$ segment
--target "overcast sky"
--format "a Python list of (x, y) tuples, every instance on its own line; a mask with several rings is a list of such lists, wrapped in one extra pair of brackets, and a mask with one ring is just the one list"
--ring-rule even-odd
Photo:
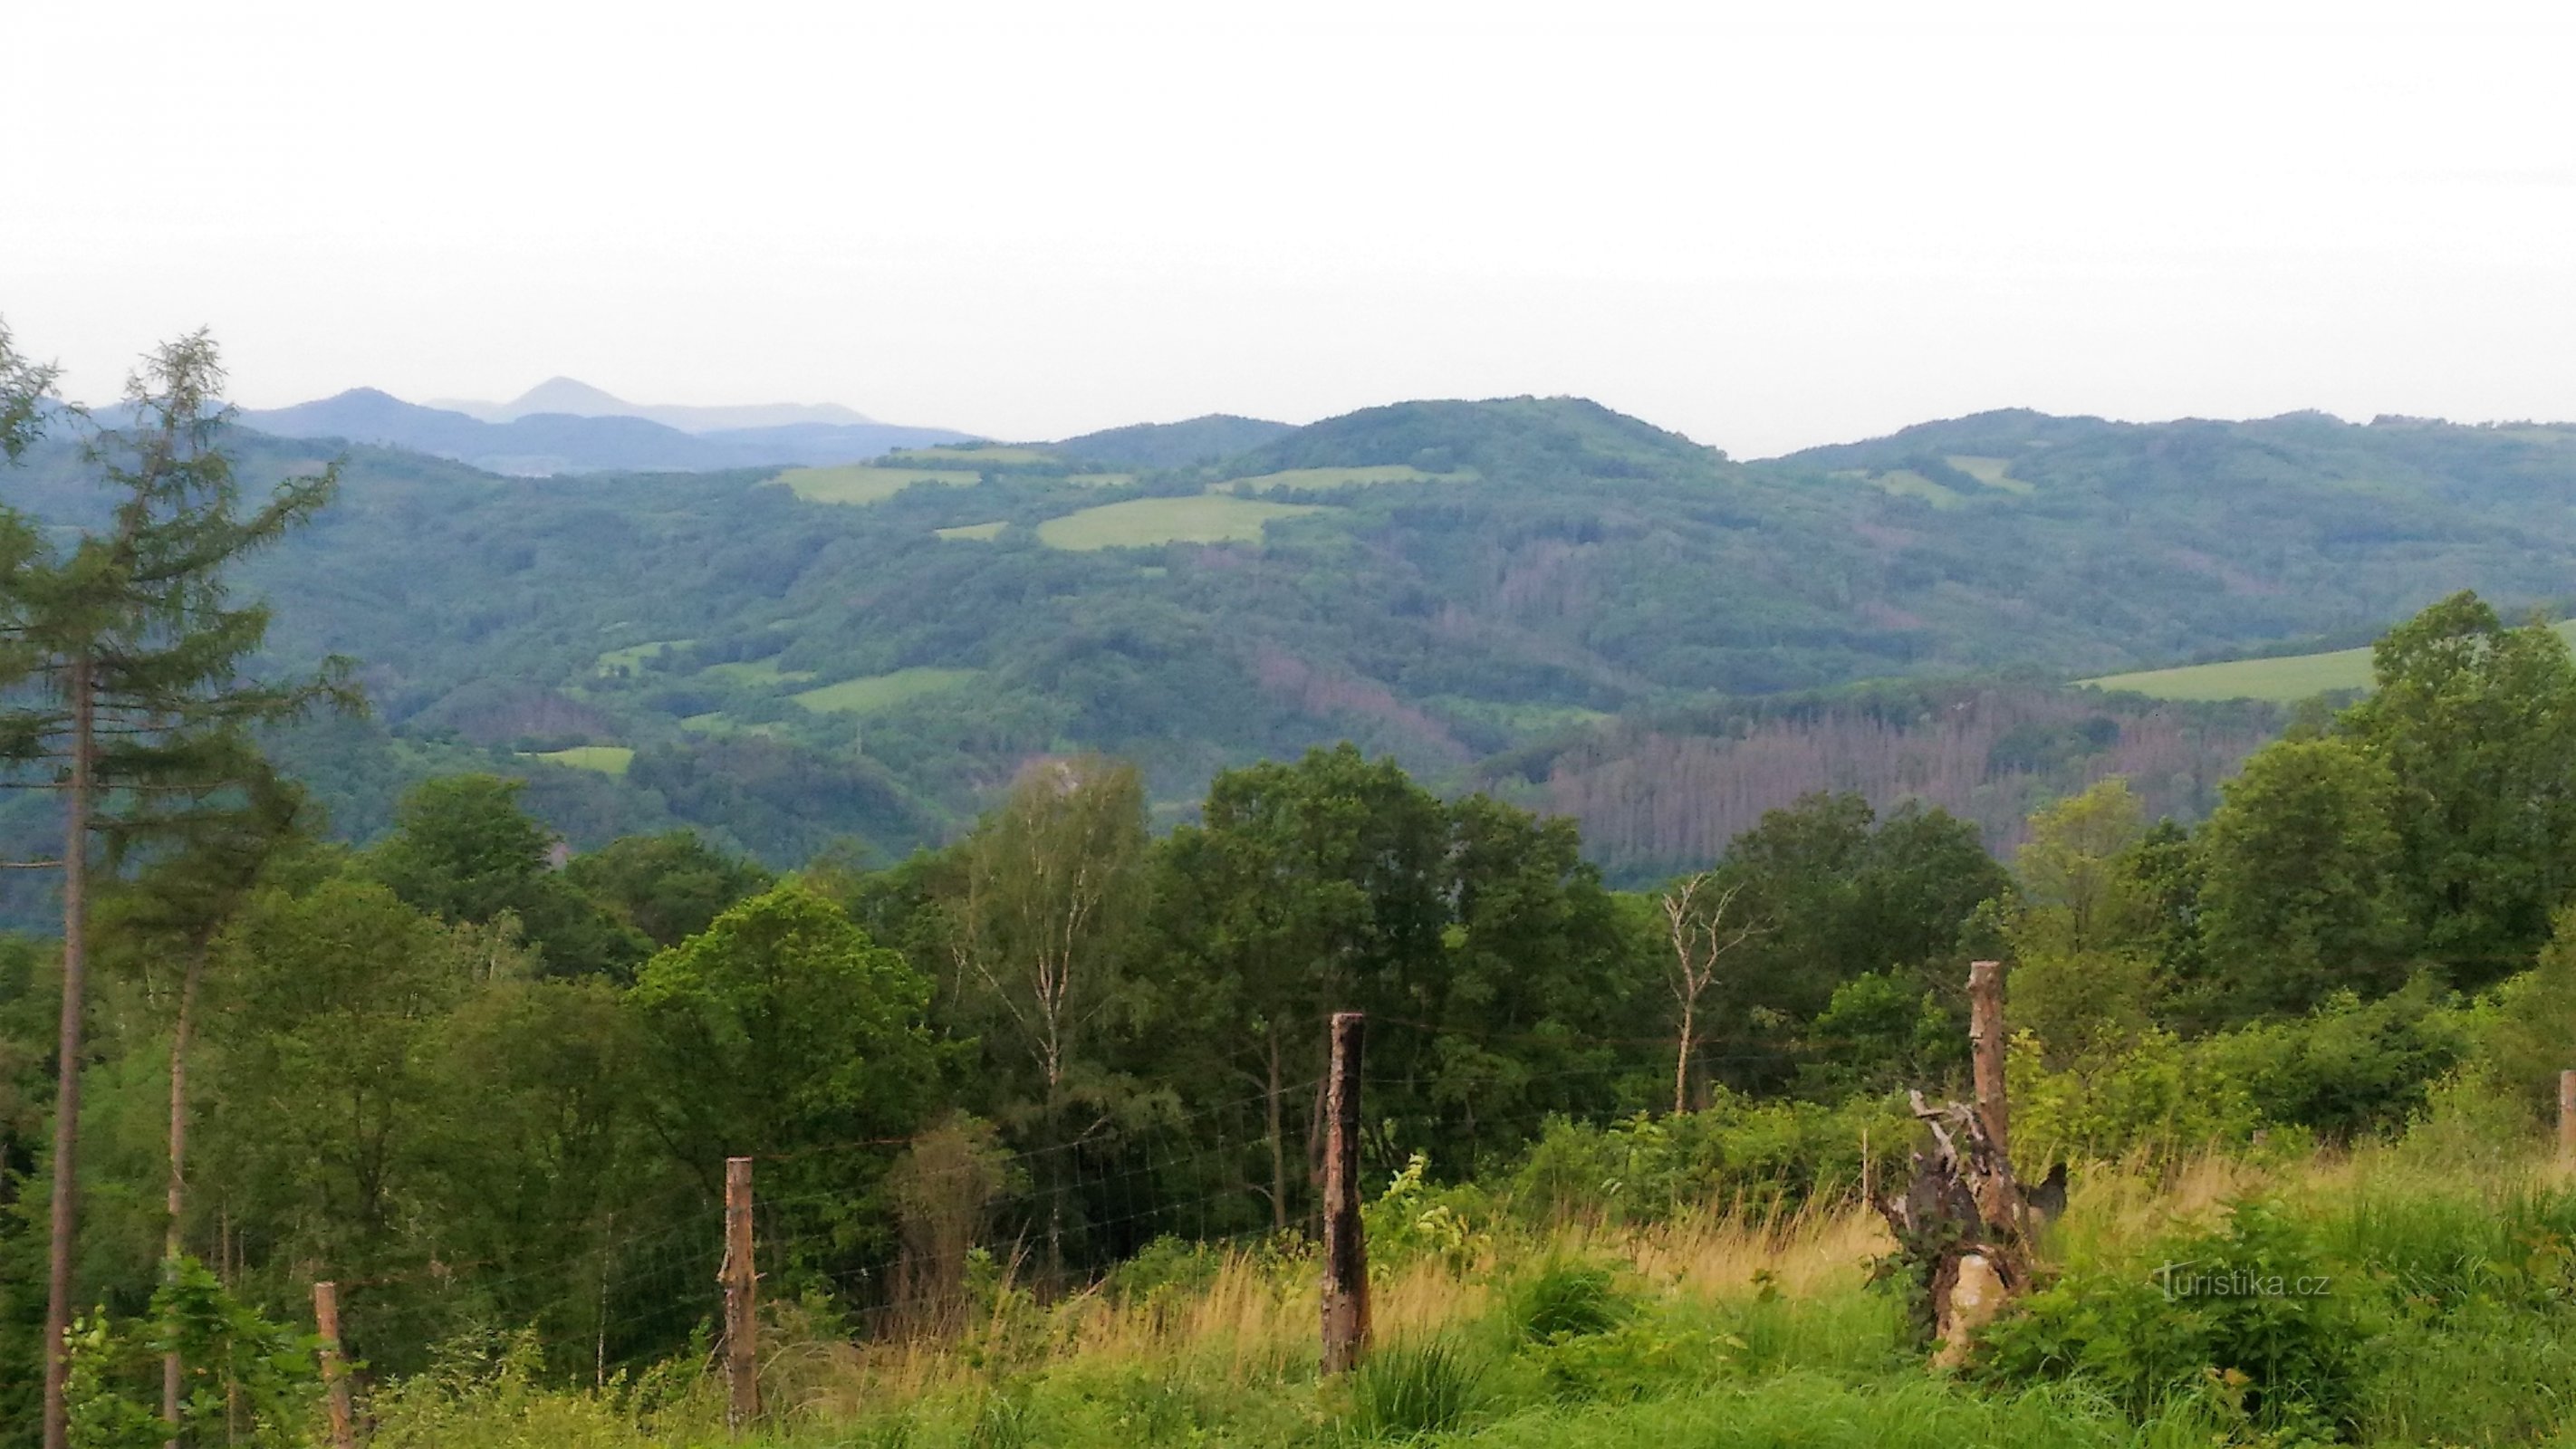
[(618, 3), (18, 4), (0, 19), (0, 86), (16, 141), (0, 201), (0, 317), (95, 400), (151, 340), (203, 322), (225, 343), (242, 402), (274, 406), (369, 383), (406, 397), (505, 397), (561, 372), (643, 402), (839, 401), (884, 419), (1032, 438), (1222, 410), (1301, 421), (1400, 397), (1581, 393), (1749, 457), (2000, 405), (2132, 417), (2401, 412), (2468, 418), (2576, 417), (2576, 85), (2568, 7), (2067, 5), (1367, 4)]

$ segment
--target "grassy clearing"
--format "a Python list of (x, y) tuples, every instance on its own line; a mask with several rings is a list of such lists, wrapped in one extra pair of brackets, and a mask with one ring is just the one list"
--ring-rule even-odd
[(647, 660), (665, 648), (680, 649), (696, 641), (687, 639), (653, 641), (604, 652), (597, 657), (595, 671), (603, 675), (620, 671), (633, 672), (643, 668)]
[(1070, 484), (1086, 487), (1119, 487), (1133, 484), (1136, 480), (1136, 474), (1120, 472), (1074, 473), (1065, 480)]
[[(1542, 1446), (2057, 1446), (2308, 1445), (2332, 1436), (2365, 1446), (2563, 1443), (2576, 1424), (2576, 1308), (2566, 1297), (2576, 1189), (2534, 1150), (2485, 1144), (2475, 1167), (2408, 1144), (2267, 1164), (2218, 1157), (2161, 1166), (2086, 1165), (2047, 1252), (2065, 1280), (2124, 1308), (2136, 1351), (2061, 1361), (2054, 1373), (1995, 1378), (1996, 1343), (1968, 1374), (1936, 1375), (1904, 1338), (1897, 1300), (1863, 1286), (1870, 1262), (1890, 1245), (1874, 1213), (1837, 1197), (1776, 1217), (1722, 1212), (1627, 1228), (1583, 1218), (1547, 1226), (1488, 1211), (1434, 1219), (1371, 1207), (1376, 1350), (1360, 1374), (1325, 1382), (1315, 1373), (1315, 1258), (1292, 1239), (1257, 1247), (1173, 1248), (1152, 1270), (1043, 1302), (1009, 1278), (969, 1292), (954, 1328), (917, 1337), (854, 1342), (793, 1298), (770, 1298), (762, 1371), (773, 1449), (882, 1444), (928, 1449), (1058, 1446), (1451, 1444), (1536, 1449)], [(2341, 1421), (2284, 1431), (2201, 1351), (2212, 1308), (2160, 1297), (2153, 1275), (2178, 1238), (2242, 1222), (2246, 1204), (2279, 1228), (2280, 1260), (2237, 1269), (2326, 1275), (2335, 1316), (2360, 1334), (2339, 1366)], [(525, 1351), (468, 1380), (393, 1386), (376, 1399), (379, 1447), (669, 1449), (722, 1442), (720, 1391), (697, 1356), (635, 1390), (575, 1388), (541, 1389), (542, 1367)], [(2228, 1355), (2298, 1344), (2305, 1312), (2284, 1308)], [(2148, 1400), (2122, 1399), (2119, 1376), (2152, 1359), (2160, 1387)], [(2103, 1319), (2077, 1315), (2075, 1332), (2099, 1333)]]
[(777, 726), (770, 723), (747, 723), (721, 712), (708, 712), (680, 718), (679, 723), (684, 730), (700, 734), (721, 735), (741, 733), (767, 736), (777, 734)]
[(1972, 477), (1984, 486), (2027, 497), (2036, 491), (2034, 485), (2009, 475), (2009, 459), (1953, 455), (1945, 459), (1951, 466)]
[(774, 657), (756, 660), (727, 662), (708, 666), (701, 671), (702, 675), (733, 684), (761, 686), (809, 682), (817, 676), (811, 671), (782, 669)]
[[(2206, 701), (2248, 699), (2290, 703), (2331, 692), (2366, 689), (2372, 684), (2372, 651), (2365, 647), (2315, 654), (2239, 660), (2120, 674), (2082, 680), (2077, 683), (2112, 690), (2131, 691), (2165, 699)], [(2576, 645), (2576, 619), (2552, 626), (2564, 638)]]
[(620, 746), (587, 745), (552, 751), (536, 752), (526, 757), (544, 760), (567, 767), (590, 770), (615, 777), (622, 777), (627, 773), (636, 752), (631, 748)]
[(1320, 506), (1275, 503), (1221, 494), (1201, 494), (1181, 497), (1135, 499), (1096, 507), (1046, 521), (1038, 529), (1041, 540), (1052, 547), (1074, 550), (1151, 546), (1175, 542), (1206, 543), (1259, 540), (1269, 521), (1324, 511)]
[(981, 475), (975, 471), (895, 467), (861, 464), (786, 470), (774, 480), (789, 487), (797, 496), (810, 502), (845, 505), (865, 505), (883, 501), (915, 485), (927, 483), (948, 486), (970, 486), (980, 481)]
[(1935, 508), (1948, 509), (1958, 507), (1964, 501), (1957, 491), (1909, 468), (1875, 474), (1868, 481), (1890, 495), (1923, 499)]
[(789, 696), (797, 703), (814, 711), (862, 714), (875, 712), (914, 698), (957, 688), (976, 677), (979, 670), (914, 667), (874, 676), (847, 680)]
[(897, 450), (886, 455), (886, 460), (893, 464), (942, 469), (977, 463), (1008, 466), (1052, 463), (1060, 461), (1054, 454), (1038, 449), (1000, 445), (963, 446)]
[(996, 521), (933, 530), (941, 539), (984, 541), (996, 538), (1007, 526), (1007, 521)]
[(1473, 482), (1480, 476), (1469, 470), (1437, 475), (1407, 465), (1298, 469), (1232, 480), (1214, 486), (1244, 496), (1285, 489), (1323, 489), (1405, 482)]

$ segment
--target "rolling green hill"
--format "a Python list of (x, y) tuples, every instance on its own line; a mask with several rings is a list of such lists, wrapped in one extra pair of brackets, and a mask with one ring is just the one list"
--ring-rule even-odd
[[(1577, 814), (1631, 874), (1682, 864), (1794, 781), (1954, 799), (2003, 830), (2026, 797), (2110, 768), (2158, 770), (2184, 782), (2159, 800), (2186, 813), (2271, 718), (2253, 706), (2223, 722), (2055, 697), (2051, 680), (2125, 678), (2164, 661), (2254, 653), (2305, 639), (2355, 643), (2454, 588), (2475, 587), (2509, 609), (2551, 604), (2576, 576), (2576, 430), (2289, 418), (2138, 425), (2006, 411), (1752, 464), (1578, 398), (1396, 403), (1293, 429), (1221, 418), (1046, 444), (918, 449), (875, 466), (515, 480), (388, 449), (352, 450), (343, 500), (243, 579), (275, 601), (274, 653), (295, 662), (338, 651), (362, 660), (378, 723), (331, 737), (326, 796), (346, 830), (366, 834), (404, 779), (467, 762), (541, 775), (540, 805), (580, 843), (612, 830), (692, 822), (784, 864), (840, 835), (890, 853), (942, 836), (1034, 754), (1096, 748), (1144, 761), (1158, 799), (1190, 799), (1216, 768), (1348, 737), (1439, 779), (1477, 779)], [(71, 452), (55, 445), (6, 478), (9, 502), (60, 524), (97, 519)], [(327, 445), (241, 435), (246, 479), (319, 466)], [(2310, 687), (2290, 661), (2257, 661), (2270, 684), (2166, 682), (2162, 691), (2273, 698)], [(1975, 728), (1944, 723), (1970, 696), (1902, 693), (1856, 704), (1850, 685), (1891, 679), (1972, 692)]]

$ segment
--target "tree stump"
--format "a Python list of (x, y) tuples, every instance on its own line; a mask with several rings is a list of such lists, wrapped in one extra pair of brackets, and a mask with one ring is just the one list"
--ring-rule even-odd
[(1897, 1266), (1912, 1271), (1915, 1291), (1914, 1316), (1918, 1328), (1938, 1344), (1934, 1364), (1953, 1368), (1964, 1362), (1971, 1335), (2032, 1282), (2031, 1218), (2009, 1164), (1988, 1133), (1985, 1116), (1972, 1106), (1952, 1103), (1929, 1107), (1919, 1091), (1909, 1094), (1913, 1114), (1925, 1123), (1934, 1141), (1930, 1152), (1913, 1151), (1908, 1182), (1876, 1203), (1898, 1242)]

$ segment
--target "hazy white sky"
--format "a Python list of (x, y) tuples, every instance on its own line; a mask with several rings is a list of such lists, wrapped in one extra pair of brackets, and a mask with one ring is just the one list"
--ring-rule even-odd
[(2576, 23), (2568, 6), (1552, 4), (636, 3), (12, 3), (0, 9), (0, 88), (18, 144), (0, 200), (0, 310), (28, 349), (63, 360), (79, 397), (107, 395), (142, 345), (203, 322), (226, 343), (241, 401), (271, 406), (369, 383), (408, 397), (507, 396), (560, 372), (645, 402), (841, 401), (881, 418), (1029, 438), (1225, 410), (1301, 421), (1399, 397), (1579, 392), (1749, 457), (1998, 405), (2135, 417), (2394, 411), (2471, 418), (2576, 416)]

